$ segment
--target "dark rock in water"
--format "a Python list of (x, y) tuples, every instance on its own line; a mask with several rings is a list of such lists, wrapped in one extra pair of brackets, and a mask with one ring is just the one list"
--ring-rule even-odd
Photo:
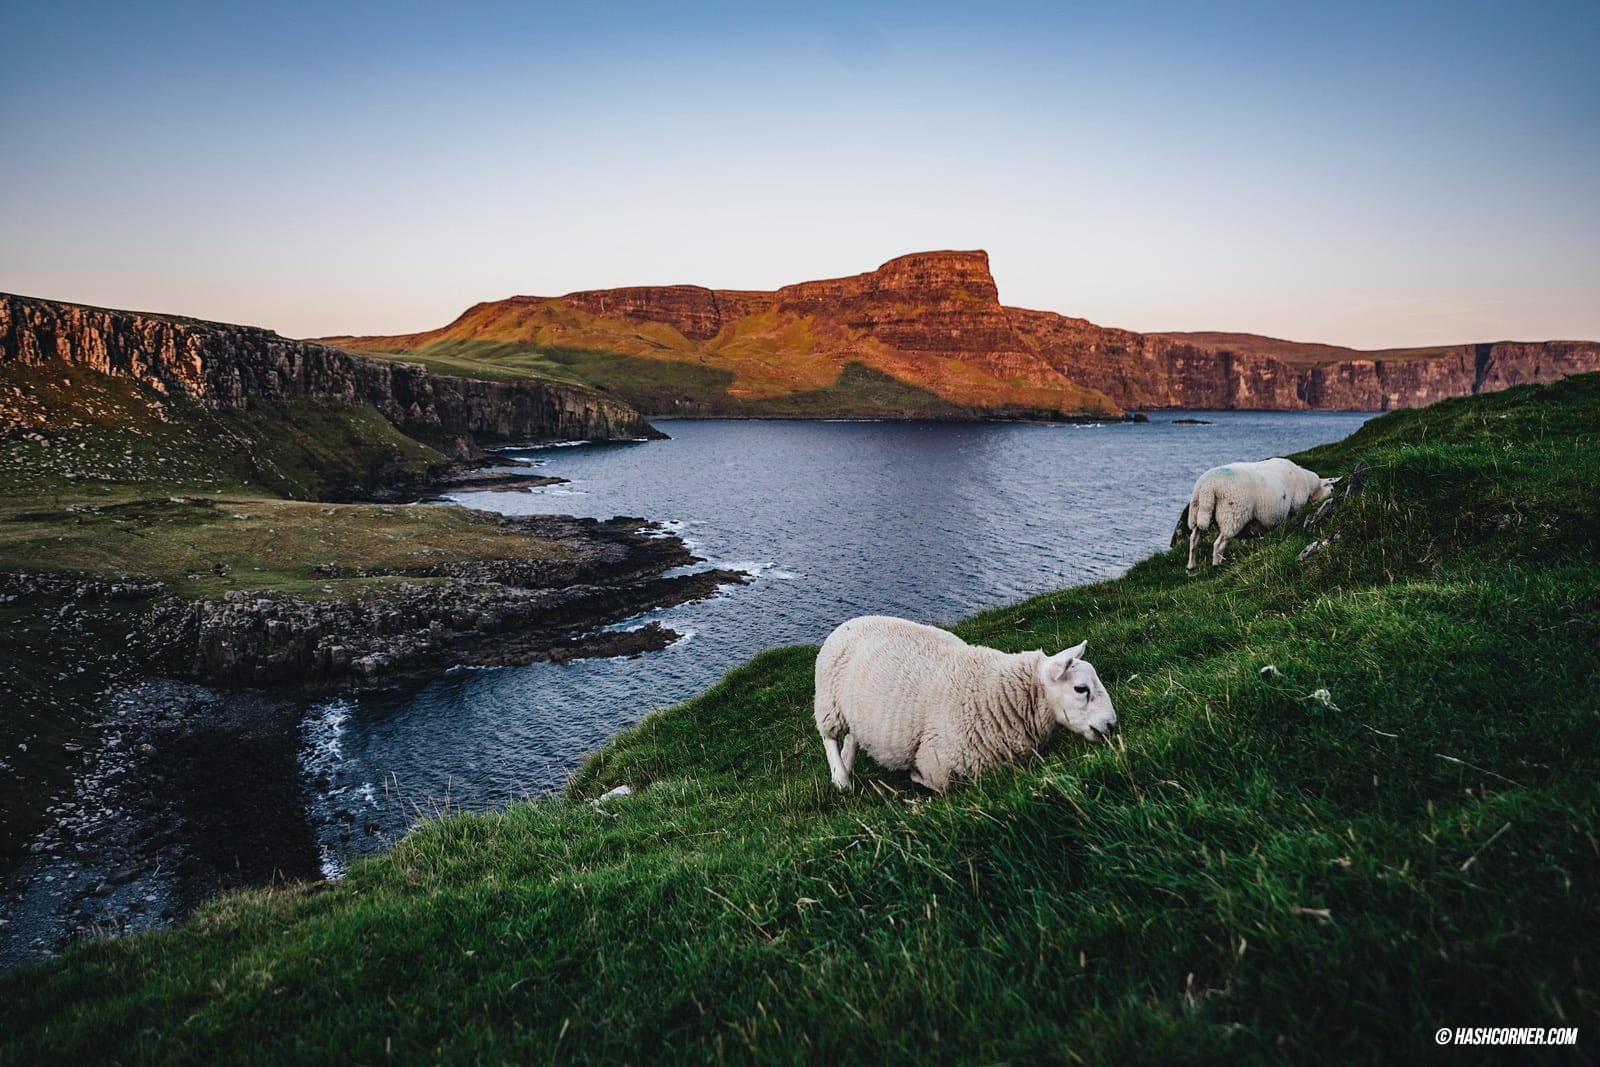
[(484, 491), (530, 491), (535, 488), (567, 483), (567, 478), (531, 475), (512, 472), (500, 467), (486, 469), (457, 471), (435, 482), (431, 488), (431, 496), (437, 496), (446, 493)]
[(1186, 417), (1173, 419), (1171, 425), (1212, 425), (1211, 420)]

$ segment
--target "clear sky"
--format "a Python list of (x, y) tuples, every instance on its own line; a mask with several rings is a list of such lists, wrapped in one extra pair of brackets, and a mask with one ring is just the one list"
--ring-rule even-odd
[(866, 271), (899, 254), (939, 248), (987, 248), (1003, 301), (1139, 330), (1233, 330), (1364, 347), (1507, 339), (1600, 338), (1600, 1), (1321, 3), (761, 3), (0, 3), (0, 291), (269, 326), (291, 336), (409, 332), (441, 325), (478, 300), (634, 284), (685, 283), (756, 289)]

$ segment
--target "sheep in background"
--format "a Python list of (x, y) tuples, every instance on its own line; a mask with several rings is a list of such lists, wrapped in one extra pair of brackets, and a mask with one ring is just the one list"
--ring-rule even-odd
[(1283, 522), (1294, 509), (1330, 496), (1336, 479), (1325, 478), (1282, 457), (1253, 462), (1239, 462), (1213, 468), (1203, 473), (1195, 483), (1188, 508), (1189, 544), (1188, 570), (1195, 570), (1195, 552), (1199, 534), (1215, 521), (1218, 531), (1212, 554), (1213, 566), (1222, 563), (1225, 545), (1253, 520), (1267, 530)]
[(1086, 641), (1050, 657), (1039, 651), (1011, 654), (968, 644), (947, 631), (893, 617), (864, 615), (841, 624), (826, 638), (816, 662), (814, 719), (823, 742), (835, 787), (848, 791), (858, 746), (889, 770), (910, 769), (913, 782), (942, 793), (955, 777), (970, 777), (1036, 749), (1060, 726), (1091, 739), (1108, 738), (1117, 731), (1115, 710), (1093, 666), (1083, 660)]

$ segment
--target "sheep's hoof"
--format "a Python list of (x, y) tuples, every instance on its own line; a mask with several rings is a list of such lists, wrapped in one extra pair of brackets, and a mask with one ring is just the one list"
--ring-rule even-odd
[(849, 778), (841, 780), (838, 778), (833, 778), (832, 781), (837, 790), (841, 792), (851, 792), (852, 784)]

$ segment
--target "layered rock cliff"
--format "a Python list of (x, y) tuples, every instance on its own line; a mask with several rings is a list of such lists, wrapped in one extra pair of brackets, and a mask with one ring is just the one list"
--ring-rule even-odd
[[(1247, 335), (1135, 333), (1049, 312), (1004, 306), (983, 251), (944, 251), (905, 255), (863, 275), (790, 285), (775, 291), (716, 290), (686, 285), (583, 291), (560, 297), (521, 297), (476, 305), (447, 327), (417, 335), (329, 339), (352, 350), (393, 355), (447, 348), (470, 361), (473, 343), (510, 343), (619, 355), (656, 364), (650, 375), (681, 382), (677, 410), (759, 414), (763, 403), (812, 391), (822, 396), (855, 363), (980, 415), (1068, 417), (1146, 408), (1211, 408), (1384, 410), (1600, 369), (1600, 343), (1567, 341), (1474, 344), (1445, 348), (1368, 352)], [(590, 381), (629, 396), (629, 376), (610, 364), (580, 368)], [(713, 396), (702, 378), (708, 369), (725, 375)], [(659, 390), (640, 400), (665, 410)]]
[[(1120, 416), (1122, 410), (1112, 398), (1066, 373), (1018, 331), (1000, 300), (984, 251), (914, 253), (854, 277), (801, 283), (774, 291), (716, 290), (686, 285), (583, 291), (556, 298), (526, 296), (476, 305), (446, 327), (414, 336), (326, 338), (326, 342), (357, 351), (388, 355), (442, 351), (468, 358), (475, 343), (521, 343), (533, 347), (610, 353), (657, 363), (647, 377), (678, 375), (686, 386), (672, 407), (655, 410), (760, 415), (763, 404), (803, 394), (816, 394), (818, 415), (833, 414), (826, 391), (838, 386), (847, 368), (855, 364), (927, 393), (943, 418), (955, 411), (969, 416), (1059, 418)], [(629, 368), (587, 367), (590, 382), (630, 396)], [(853, 394), (834, 398), (856, 415), (869, 397)], [(707, 371), (723, 375), (715, 395), (707, 395)]]
[(263, 400), (330, 400), (375, 408), (404, 433), (450, 452), (470, 451), (477, 444), (566, 440), (616, 440), (660, 436), (635, 410), (623, 402), (588, 389), (537, 380), (495, 382), (435, 374), (418, 365), (359, 357), (319, 344), (291, 340), (264, 329), (167, 316), (101, 309), (0, 293), (0, 361), (40, 367), (60, 360), (109, 375), (132, 379), (165, 396), (181, 397), (212, 408), (242, 408)]

